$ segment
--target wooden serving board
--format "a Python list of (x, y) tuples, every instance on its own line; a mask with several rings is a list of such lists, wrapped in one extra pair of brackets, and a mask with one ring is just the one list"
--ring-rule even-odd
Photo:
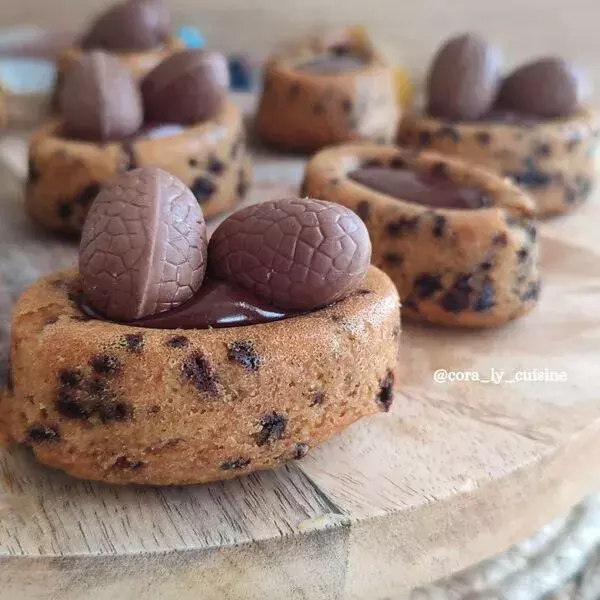
[[(254, 474), (228, 482), (182, 488), (115, 487), (79, 481), (35, 464), (26, 449), (10, 446), (0, 447), (0, 599), (114, 600), (143, 599), (363, 599), (404, 598), (414, 586), (454, 572), (502, 550), (541, 527), (600, 486), (600, 388), (598, 376), (600, 353), (600, 245), (598, 233), (600, 205), (592, 201), (576, 214), (544, 225), (542, 238), (545, 285), (539, 306), (528, 317), (495, 331), (455, 331), (405, 324), (402, 336), (401, 387), (390, 413), (365, 419), (298, 462), (272, 472)], [(42, 274), (74, 262), (77, 244), (45, 234), (30, 223), (22, 211), (21, 189), (26, 157), (24, 140), (18, 136), (0, 141), (0, 153), (6, 164), (0, 171), (0, 360), (5, 361), (9, 344), (9, 310), (23, 288)], [(304, 161), (261, 154), (256, 156), (255, 181), (248, 203), (296, 193)], [(479, 382), (435, 383), (432, 374), (439, 369), (476, 372), (484, 379), (493, 367), (511, 377), (516, 370), (546, 369), (566, 372), (568, 381), (491, 384)]]

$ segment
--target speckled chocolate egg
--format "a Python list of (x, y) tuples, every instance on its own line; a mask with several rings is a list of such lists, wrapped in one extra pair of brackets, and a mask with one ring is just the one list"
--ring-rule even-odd
[(162, 62), (143, 79), (141, 87), (147, 121), (162, 122), (173, 122), (183, 124), (191, 124), (211, 118), (216, 114), (226, 95), (229, 82), (228, 64), (224, 56), (218, 53), (201, 50), (185, 50), (172, 55)]
[(203, 283), (206, 267), (207, 235), (203, 214), (192, 192), (177, 178), (158, 168), (143, 168), (124, 173), (110, 185), (104, 188), (93, 203), (84, 225), (80, 247), (79, 268), (84, 300), (87, 305), (107, 318), (119, 321), (130, 321), (172, 309), (190, 299)]
[(144, 51), (156, 48), (163, 44), (170, 30), (170, 13), (165, 0), (127, 0), (113, 6), (97, 17), (81, 40), (80, 44), (83, 49), (102, 49), (117, 52), (127, 52)]
[(116, 57), (98, 51), (81, 56), (68, 72), (61, 87), (59, 103), (63, 124), (64, 134), (79, 139), (96, 141), (117, 140), (132, 135), (141, 127), (143, 120), (143, 111), (141, 94), (131, 74)]
[(476, 35), (467, 34), (450, 40), (439, 49), (430, 67), (427, 80), (427, 111), (432, 116), (452, 120), (469, 120), (478, 119), (490, 110), (495, 100), (501, 79), (501, 70), (502, 60), (500, 51)]
[(582, 75), (569, 63), (559, 58), (546, 57), (527, 64), (517, 69), (504, 80), (499, 93), (498, 104), (502, 108), (545, 118), (567, 117), (573, 115), (580, 107), (582, 96)]
[(218, 227), (209, 244), (209, 265), (213, 275), (247, 289), (274, 306), (296, 310), (310, 310), (338, 301), (356, 290), (362, 280), (370, 263), (371, 247), (367, 228), (356, 214), (341, 205), (313, 199), (287, 198), (248, 207), (233, 214)]

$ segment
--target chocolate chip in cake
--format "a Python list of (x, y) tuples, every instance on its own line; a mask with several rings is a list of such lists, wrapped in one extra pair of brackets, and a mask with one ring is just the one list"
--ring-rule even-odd
[(384, 254), (384, 261), (389, 264), (397, 266), (402, 265), (404, 261), (404, 257), (400, 254), (395, 252), (388, 252)]
[(126, 334), (121, 338), (120, 345), (126, 348), (129, 352), (134, 353), (141, 353), (144, 347), (145, 343), (144, 337), (142, 333), (136, 333), (132, 334)]
[(441, 238), (444, 234), (445, 229), (447, 221), (446, 217), (442, 215), (434, 214), (434, 219), (432, 233), (435, 238)]
[(226, 471), (234, 470), (238, 470), (244, 468), (250, 464), (251, 460), (248, 458), (239, 457), (234, 459), (229, 459), (224, 462), (220, 465), (220, 469)]
[(61, 219), (66, 221), (72, 216), (73, 212), (73, 207), (71, 203), (67, 202), (61, 202), (58, 207), (58, 215)]
[(254, 348), (254, 345), (252, 341), (236, 341), (228, 344), (228, 358), (231, 360), (239, 363), (248, 370), (257, 371), (262, 363), (261, 358)]
[(199, 166), (199, 162), (197, 158), (193, 157), (192, 157), (188, 159), (188, 163), (190, 167), (195, 168), (196, 168)]
[(376, 398), (377, 403), (381, 406), (384, 411), (388, 412), (393, 402), (393, 397), (394, 375), (392, 371), (388, 370), (387, 375), (379, 382), (379, 391)]
[(74, 199), (74, 202), (83, 206), (89, 206), (97, 196), (101, 189), (100, 185), (97, 183), (91, 183), (84, 188)]
[(307, 455), (309, 450), (309, 445), (306, 443), (297, 443), (294, 448), (292, 452), (292, 457), (295, 461), (301, 459)]
[(323, 404), (326, 396), (324, 391), (320, 390), (320, 391), (315, 392), (312, 397), (310, 404), (310, 406), (315, 406), (319, 405), (319, 406)]
[(500, 232), (496, 234), (495, 234), (492, 239), (492, 244), (495, 246), (502, 247), (506, 247), (508, 244), (508, 237), (506, 233), (507, 232)]
[(480, 263), (477, 268), (480, 270), (487, 271), (493, 268), (493, 264), (491, 261), (487, 260)]
[(366, 223), (368, 220), (370, 215), (371, 209), (370, 202), (363, 200), (358, 202), (356, 209), (356, 212), (361, 219)]
[(55, 404), (56, 411), (66, 418), (78, 420), (79, 419), (85, 419), (92, 415), (97, 406), (97, 402), (82, 392), (77, 390), (72, 391), (64, 390), (60, 392)]
[(490, 144), (491, 140), (491, 135), (487, 132), (483, 131), (476, 133), (476, 138), (479, 144), (483, 146), (486, 146)]
[(442, 139), (447, 138), (453, 142), (457, 143), (461, 140), (460, 135), (457, 129), (453, 127), (449, 126), (442, 126), (437, 133), (437, 136)]
[(219, 395), (218, 379), (207, 357), (200, 352), (194, 352), (182, 363), (182, 371), (184, 379), (189, 381), (200, 391), (215, 397)]
[(493, 285), (491, 281), (487, 280), (483, 284), (479, 293), (475, 301), (474, 309), (478, 312), (483, 312), (492, 309), (495, 305), (495, 290)]
[(222, 174), (225, 169), (225, 163), (213, 155), (211, 155), (208, 162), (207, 169), (211, 174), (218, 175)]
[(527, 259), (529, 256), (529, 252), (528, 248), (525, 247), (521, 247), (517, 252), (517, 259), (519, 263), (524, 263)]
[[(440, 275), (438, 275), (427, 273), (422, 273), (417, 275), (414, 281), (414, 288), (415, 292), (420, 299), (428, 298), (443, 288)], [(403, 304), (406, 305), (406, 300)]]
[(432, 136), (431, 132), (424, 130), (419, 132), (418, 137), (418, 141), (420, 146), (424, 147), (428, 147), (431, 143)]
[(146, 463), (142, 461), (133, 461), (125, 456), (119, 456), (115, 461), (112, 467), (116, 469), (129, 470), (136, 471), (144, 467)]
[(90, 360), (90, 364), (92, 368), (97, 374), (104, 375), (114, 375), (120, 371), (122, 367), (121, 361), (115, 356), (107, 354), (94, 355)]
[(287, 425), (287, 415), (282, 413), (272, 412), (261, 417), (260, 422), (261, 429), (254, 437), (257, 445), (261, 446), (279, 439), (283, 436)]
[(470, 275), (464, 274), (459, 274), (456, 279), (453, 285), (441, 298), (440, 304), (445, 311), (452, 313), (458, 313), (468, 309), (470, 304), (470, 296), (473, 290), (470, 284)]
[(535, 164), (531, 158), (525, 160), (525, 170), (518, 172), (511, 172), (505, 173), (505, 177), (510, 177), (515, 183), (524, 187), (535, 188), (545, 187), (551, 184), (552, 182), (550, 175), (540, 170)]
[(551, 148), (550, 144), (546, 143), (542, 143), (537, 145), (535, 149), (535, 155), (541, 158), (546, 158), (550, 156), (551, 154)]
[(419, 227), (419, 215), (411, 218), (401, 217), (395, 221), (388, 223), (386, 230), (389, 236), (396, 237), (401, 237), (407, 234), (416, 232)]
[(189, 341), (187, 337), (182, 335), (178, 335), (170, 338), (165, 343), (168, 347), (175, 348), (183, 348), (189, 346)]
[(199, 204), (207, 202), (216, 190), (216, 186), (208, 177), (201, 176), (196, 178), (192, 185), (190, 189), (196, 198)]
[(69, 369), (65, 369), (59, 373), (59, 377), (60, 385), (67, 388), (74, 388), (78, 386), (81, 382), (83, 377), (80, 371), (76, 370)]
[(103, 401), (98, 407), (98, 414), (103, 422), (124, 421), (131, 419), (133, 412), (131, 408), (127, 403), (123, 402)]
[(535, 281), (530, 283), (525, 291), (521, 296), (521, 300), (525, 302), (533, 300), (537, 300), (539, 296), (541, 286), (539, 281)]
[(61, 440), (57, 425), (47, 425), (37, 424), (28, 428), (27, 435), (28, 440), (35, 443), (50, 442), (56, 442)]

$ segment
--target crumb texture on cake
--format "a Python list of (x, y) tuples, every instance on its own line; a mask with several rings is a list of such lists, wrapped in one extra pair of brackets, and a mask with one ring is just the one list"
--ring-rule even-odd
[(364, 416), (388, 410), (392, 401), (400, 327), (397, 291), (387, 276), (371, 266), (360, 289), (342, 302), (309, 314), (268, 324), (207, 330), (178, 330), (144, 329), (88, 318), (79, 310), (79, 284), (75, 270), (62, 271), (42, 279), (26, 290), (16, 305), (12, 326), (10, 377), (0, 404), (0, 425), (9, 439), (29, 445), (39, 461), (79, 477), (116, 483), (185, 484), (225, 479), (302, 458), (312, 448)]

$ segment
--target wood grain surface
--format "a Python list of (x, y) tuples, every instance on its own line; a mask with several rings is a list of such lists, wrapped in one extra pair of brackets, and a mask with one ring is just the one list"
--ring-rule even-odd
[[(502, 550), (536, 530), (600, 487), (600, 395), (596, 370), (600, 353), (600, 247), (597, 234), (600, 206), (596, 199), (575, 215), (545, 224), (542, 235), (545, 288), (539, 307), (523, 320), (494, 331), (459, 332), (406, 324), (402, 335), (401, 386), (391, 413), (363, 420), (298, 463), (272, 472), (251, 475), (230, 482), (184, 488), (122, 488), (78, 481), (35, 464), (26, 450), (12, 446), (0, 448), (0, 599), (59, 598), (63, 600), (153, 598), (170, 599), (362, 599), (405, 598), (413, 587), (450, 574)], [(73, 262), (77, 244), (45, 234), (28, 221), (22, 210), (22, 179), (26, 166), (26, 142), (21, 134), (1, 139), (0, 204), (0, 358), (6, 359), (9, 310), (23, 288), (40, 275)], [(296, 192), (303, 168), (303, 159), (271, 156), (259, 150), (256, 154), (256, 180), (247, 202), (256, 202)], [(562, 383), (438, 384), (431, 377), (436, 369), (477, 371), (485, 377), (492, 367), (510, 374), (517, 370), (546, 368), (567, 371), (568, 381)]]

